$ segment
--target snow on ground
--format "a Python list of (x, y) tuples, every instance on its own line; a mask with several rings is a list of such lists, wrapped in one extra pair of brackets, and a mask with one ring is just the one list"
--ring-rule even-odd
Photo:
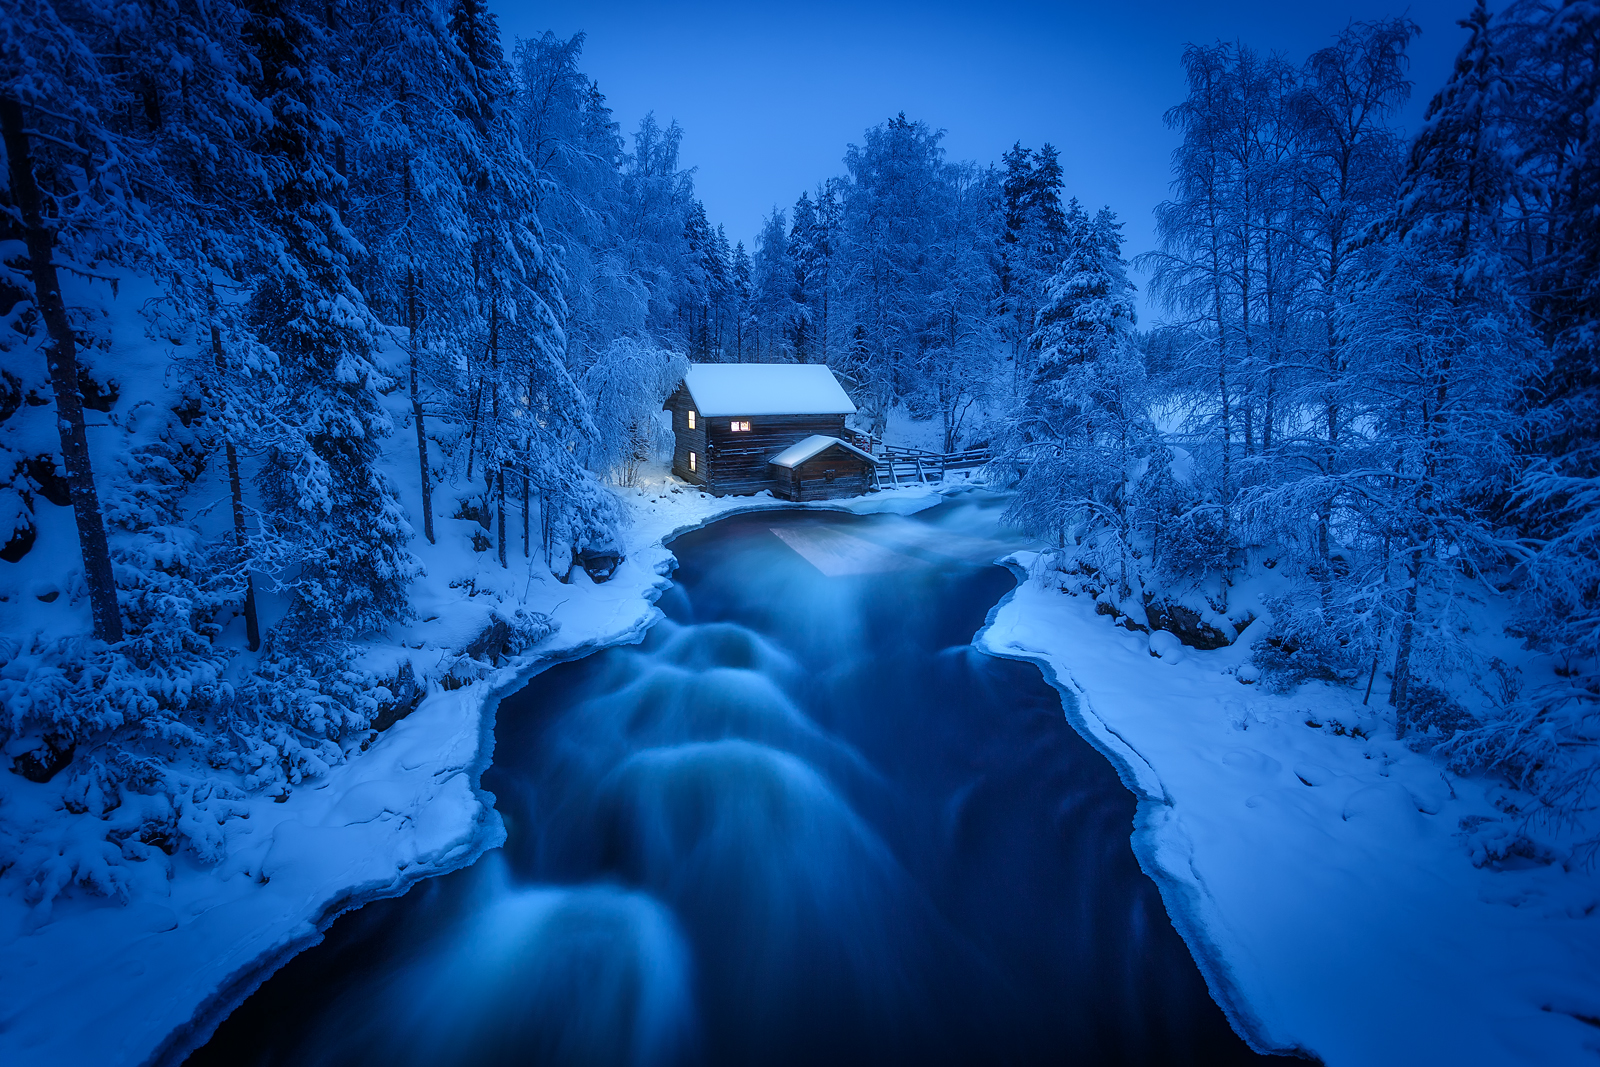
[(940, 453), (944, 452), (943, 426), (940, 419), (915, 419), (902, 407), (894, 407), (888, 414), (883, 435), (883, 443), (904, 448), (914, 448)]
[[(1491, 785), (1441, 774), (1437, 762), (1395, 741), (1349, 690), (1311, 685), (1281, 696), (1238, 682), (1249, 642), (1210, 653), (1185, 648), (1117, 628), (1088, 602), (1023, 581), (979, 640), (991, 653), (1035, 660), (1054, 676), (1077, 728), (1106, 753), (1141, 800), (1133, 844), (1225, 1009), (1260, 1048), (1307, 1050), (1331, 1065), (1586, 1063), (1600, 1050), (1600, 891), (1592, 875), (1504, 852), (1519, 826)], [(621, 544), (627, 557), (611, 582), (596, 586), (580, 570), (564, 585), (518, 559), (504, 571), (492, 554), (470, 551), (472, 520), (439, 519), (439, 544), (414, 543), (430, 573), (418, 586), (418, 620), (372, 655), (410, 656), (420, 669), (465, 644), (497, 603), (549, 613), (561, 624), (552, 638), (457, 690), (434, 689), (416, 711), (379, 736), (366, 752), (278, 803), (261, 796), (228, 825), (228, 860), (209, 868), (177, 856), (171, 882), (125, 906), (85, 897), (63, 898), (42, 926), (16, 896), (0, 895), (0, 1061), (11, 1067), (39, 1064), (176, 1062), (273, 969), (313, 942), (339, 912), (466, 864), (501, 840), (501, 824), (476, 785), (491, 756), (496, 700), (551, 664), (643, 635), (672, 565), (666, 539), (735, 510), (796, 506), (767, 496), (714, 499), (657, 473), (618, 495), (630, 517)], [(825, 569), (875, 567), (883, 562), (842, 536), (795, 527), (796, 549)], [(941, 499), (918, 486), (831, 505), (857, 512), (915, 512)], [(493, 595), (459, 596), (464, 582)]]
[[(896, 406), (888, 412), (882, 437), (883, 443), (895, 447), (919, 449), (939, 453), (946, 452), (942, 417), (917, 418), (903, 406)], [(1001, 410), (998, 404), (991, 408), (975, 404), (965, 415), (959, 428), (956, 445), (957, 450), (991, 442)], [(866, 429), (865, 424), (861, 423), (857, 428)]]
[[(1549, 1065), (1593, 1062), (1600, 1047), (1600, 887), (1592, 872), (1500, 852), (1521, 823), (1493, 783), (1443, 774), (1437, 761), (1398, 742), (1352, 690), (1313, 685), (1279, 696), (1242, 683), (1232, 671), (1248, 661), (1248, 642), (1204, 653), (1118, 628), (1090, 602), (1027, 580), (994, 612), (979, 644), (994, 654), (1034, 660), (1052, 674), (1076, 727), (1111, 759), (1140, 801), (1133, 846), (1235, 1025), (1261, 1050), (1304, 1049), (1331, 1065)], [(1026, 553), (1011, 558), (1020, 573), (1032, 560)]]
[[(451, 691), (435, 687), (414, 712), (377, 737), (367, 751), (277, 803), (264, 796), (244, 802), (249, 816), (226, 823), (228, 859), (211, 868), (178, 855), (171, 881), (125, 906), (95, 898), (63, 897), (44, 925), (16, 895), (0, 894), (0, 1063), (7, 1065), (178, 1063), (249, 992), (292, 955), (315, 942), (338, 914), (371, 899), (399, 894), (416, 881), (464, 866), (504, 838), (499, 818), (477, 787), (492, 754), (494, 710), (500, 695), (514, 691), (547, 666), (609, 645), (639, 640), (658, 614), (653, 602), (667, 586), (673, 559), (663, 543), (674, 535), (737, 510), (813, 506), (859, 512), (913, 512), (940, 502), (931, 488), (906, 488), (826, 505), (797, 505), (771, 497), (712, 498), (660, 473), (617, 493), (630, 519), (623, 533), (624, 562), (610, 581), (596, 585), (579, 568), (568, 586), (519, 559), (503, 571), (492, 554), (470, 551), (471, 520), (439, 519), (439, 544), (413, 543), (430, 574), (418, 586), (418, 620), (371, 653), (431, 661), (463, 646), (489, 617), (491, 601), (547, 613), (561, 625), (555, 634), (523, 655), (483, 669), (479, 680)], [(445, 596), (466, 581), (503, 596)], [(402, 495), (421, 492), (415, 485), (401, 485)]]

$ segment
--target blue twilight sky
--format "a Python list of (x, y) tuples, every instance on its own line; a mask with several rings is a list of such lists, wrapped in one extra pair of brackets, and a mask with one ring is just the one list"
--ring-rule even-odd
[(625, 133), (648, 111), (684, 126), (683, 154), (712, 222), (750, 246), (764, 214), (840, 171), (846, 145), (900, 110), (946, 132), (948, 157), (994, 163), (1014, 141), (1061, 148), (1066, 191), (1092, 209), (1108, 203), (1124, 221), (1130, 257), (1152, 246), (1151, 208), (1166, 195), (1169, 154), (1176, 141), (1161, 116), (1185, 94), (1178, 60), (1185, 43), (1238, 40), (1297, 62), (1329, 41), (1349, 21), (1407, 13), (1424, 31), (1411, 47), (1414, 95), (1403, 119), (1414, 129), (1431, 94), (1442, 84), (1465, 34), (1454, 22), (1469, 10), (1470, 1), (1266, 0), (1106, 2), (912, 3), (834, 4), (563, 2), (492, 1), (506, 43), (550, 29), (561, 35), (587, 33), (582, 67), (599, 83)]

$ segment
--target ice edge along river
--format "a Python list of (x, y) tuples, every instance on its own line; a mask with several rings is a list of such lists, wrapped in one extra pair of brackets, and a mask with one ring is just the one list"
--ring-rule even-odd
[(1250, 1009), (1220, 946), (1213, 942), (1208, 931), (1215, 928), (1214, 902), (1209, 899), (1192, 864), (1186, 866), (1193, 880), (1176, 875), (1157, 861), (1163, 844), (1160, 832), (1173, 807), (1153, 766), (1113, 728), (1095, 714), (1089, 695), (1073, 678), (1071, 672), (1047, 654), (1003, 644), (1005, 625), (997, 632), (997, 622), (1029, 580), (1028, 569), (1014, 553), (995, 561), (1010, 570), (1017, 584), (992, 607), (972, 643), (987, 655), (1033, 664), (1060, 696), (1066, 720), (1081, 737), (1108, 761), (1137, 803), (1131, 846), (1141, 870), (1156, 884), (1169, 919), (1189, 949), (1210, 993), (1234, 1029), (1257, 1053), (1311, 1056), (1300, 1046), (1274, 1043), (1261, 1019)]
[[(776, 499), (730, 500), (671, 490), (665, 483), (619, 494), (631, 520), (621, 534), (628, 559), (611, 582), (596, 586), (579, 574), (571, 586), (553, 585), (558, 602), (529, 605), (552, 614), (562, 628), (544, 643), (461, 689), (434, 692), (359, 757), (297, 790), (285, 804), (258, 797), (246, 801), (247, 817), (227, 824), (227, 857), (212, 867), (178, 855), (166, 895), (121, 906), (95, 900), (59, 902), (50, 922), (36, 926), (19, 894), (0, 896), (0, 970), (0, 1062), (16, 1067), (70, 1063), (131, 1065), (180, 1063), (228, 1014), (289, 958), (317, 942), (337, 916), (372, 900), (400, 895), (417, 882), (467, 866), (500, 839), (499, 819), (478, 790), (478, 778), (492, 756), (493, 712), (499, 698), (556, 663), (640, 639), (658, 615), (653, 603), (668, 586), (674, 561), (666, 541), (734, 513), (796, 506)], [(910, 513), (940, 504), (942, 495), (925, 488), (905, 488), (818, 510)]]
[[(1330, 1065), (1551, 1065), (1593, 1063), (1600, 1045), (1600, 887), (1595, 872), (1551, 862), (1484, 862), (1484, 843), (1508, 843), (1522, 826), (1496, 781), (1453, 776), (1433, 757), (1396, 740), (1382, 708), (1362, 706), (1360, 692), (1319, 682), (1278, 694), (1241, 681), (1236, 669), (1250, 661), (1250, 637), (1213, 652), (1153, 647), (1148, 637), (1116, 627), (1085, 598), (1067, 596), (1030, 577), (1000, 603), (980, 639), (985, 652), (1035, 661), (1079, 707), (1067, 713), (1077, 731), (1104, 753), (1139, 800), (1133, 846), (1140, 863), (1161, 889), (1169, 914), (1235, 1028), (1260, 1050), (1303, 1050)], [(1032, 573), (1036, 555), (1022, 551), (1006, 561), (1019, 576)]]
[[(458, 805), (458, 834), (431, 853), (438, 859), (387, 870), (361, 884), (331, 887), (288, 923), (281, 940), (233, 970), (200, 999), (188, 1018), (174, 1025), (146, 1055), (115, 1055), (103, 1062), (138, 1063), (158, 1067), (181, 1064), (191, 1051), (205, 1043), (223, 1020), (291, 958), (318, 943), (338, 916), (372, 901), (402, 895), (418, 882), (469, 866), (505, 839), (500, 817), (479, 784), (493, 757), (496, 713), (502, 699), (521, 690), (545, 670), (608, 648), (639, 643), (662, 615), (654, 603), (671, 586), (676, 560), (666, 546), (678, 537), (734, 515), (767, 510), (809, 510), (864, 514), (888, 512), (911, 514), (940, 505), (948, 495), (923, 488), (905, 488), (851, 501), (801, 505), (776, 499), (730, 500), (686, 493), (676, 507), (650, 508), (636, 517), (627, 540), (628, 562), (607, 585), (581, 587), (586, 596), (576, 611), (556, 614), (563, 628), (537, 648), (472, 687), (431, 694), (416, 711), (389, 730), (389, 749), (407, 733), (422, 733), (431, 739), (441, 727), (449, 731), (448, 717), (452, 703), (460, 720), (476, 720), (474, 752), (466, 763), (451, 769), (448, 752), (439, 768), (417, 765), (413, 778), (431, 780), (452, 769), (469, 786), (471, 805)], [(90, 1048), (46, 1044), (25, 1049), (27, 1063), (56, 1064), (62, 1055), (101, 1058), (107, 1032), (97, 1029), (98, 1038), (73, 1025), (55, 1033), (69, 1041), (89, 1037)], [(345, 768), (355, 780), (329, 807), (336, 808), (372, 779), (354, 774), (385, 749), (382, 741)], [(619, 610), (631, 616), (621, 627), (605, 628)], [(596, 617), (601, 606), (613, 609), (606, 622)], [(437, 803), (443, 798), (427, 795), (416, 806)], [(405, 841), (380, 842), (394, 845), (393, 854), (404, 851)], [(279, 815), (283, 806), (262, 806), (266, 814)], [(196, 970), (213, 961), (203, 957)], [(673, 525), (661, 534), (663, 520)]]
[[(1362, 714), (1350, 694), (1319, 687), (1282, 697), (1254, 692), (1224, 671), (1247, 647), (1157, 662), (1140, 636), (1115, 629), (1087, 605), (1026, 580), (1028, 553), (1006, 559), (1019, 584), (994, 607), (977, 639), (988, 654), (1034, 662), (1060, 694), (1073, 728), (1107, 757), (1139, 802), (1132, 848), (1234, 1027), (1260, 1050), (1309, 1049), (1329, 1063), (1568, 1063), (1592, 1059), (1600, 966), (1593, 881), (1548, 868), (1517, 871), (1473, 868), (1453, 828), (1459, 818), (1500, 819), (1478, 784), (1442, 779), (1436, 763), (1376, 734), (1363, 743), (1308, 730), (1296, 720)], [(499, 841), (501, 826), (476, 786), (491, 757), (497, 700), (556, 663), (641, 638), (659, 614), (653, 603), (671, 583), (671, 538), (741, 511), (794, 506), (780, 501), (732, 503), (687, 495), (634, 516), (623, 574), (557, 610), (564, 629), (543, 648), (472, 687), (432, 696), (366, 754), (285, 804), (253, 808), (249, 835), (218, 868), (185, 870), (162, 905), (87, 908), (5, 945), (0, 974), (0, 1053), (8, 1064), (177, 1063), (284, 961), (318, 940), (337, 914), (468, 864)], [(827, 510), (916, 512), (943, 500), (930, 490), (899, 490)], [(332, 844), (350, 854), (342, 867), (302, 860)], [(1288, 811), (1262, 835), (1256, 812)], [(1165, 704), (1178, 694), (1188, 712), (1177, 718)], [(102, 1006), (97, 1017), (82, 1017), (85, 1002)]]
[[(1185, 649), (1156, 659), (1145, 636), (1116, 628), (1087, 602), (1026, 578), (1033, 553), (1004, 558), (1018, 584), (994, 607), (974, 640), (988, 654), (1031, 661), (1062, 696), (1069, 724), (1110, 762), (1138, 802), (1131, 847), (1231, 1024), (1259, 1051), (1306, 1051), (1329, 1064), (1564, 1064), (1590, 1061), (1600, 1043), (1587, 1019), (1600, 1015), (1600, 924), (1587, 920), (1599, 901), (1594, 878), (1553, 865), (1525, 868), (1474, 867), (1457, 825), (1482, 824), (1481, 832), (1514, 833), (1514, 822), (1494, 808), (1493, 783), (1449, 778), (1436, 761), (1395, 741), (1378, 715), (1345, 689), (1314, 684), (1280, 695), (1242, 684), (1232, 670), (1249, 659), (1248, 642), (1204, 654)], [(671, 582), (670, 538), (742, 511), (785, 506), (777, 501), (711, 508), (652, 542), (658, 575), (642, 596), (651, 603)], [(936, 493), (914, 491), (880, 495), (832, 511), (913, 513), (942, 502)], [(584, 646), (584, 652), (641, 638), (657, 611), (640, 600), (641, 611), (625, 635)], [(1318, 722), (1365, 726), (1365, 739), (1309, 727)], [(495, 689), (498, 696), (551, 664), (545, 662)], [(492, 706), (483, 725), (492, 744)]]

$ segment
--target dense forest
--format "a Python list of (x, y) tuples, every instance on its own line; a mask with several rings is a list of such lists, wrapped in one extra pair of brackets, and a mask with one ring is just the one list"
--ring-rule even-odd
[[(1182, 57), (1190, 94), (1166, 118), (1183, 139), (1173, 158), (1172, 198), (1155, 209), (1160, 248), (1140, 258), (1169, 317), (1148, 333), (1136, 334), (1113, 221), (1077, 217), (1036, 318), (1027, 388), (1007, 421), (1008, 455), (1020, 480), (1014, 514), (1038, 533), (1057, 537), (1059, 581), (1095, 594), (1109, 614), (1216, 646), (1265, 608), (1271, 633), (1253, 644), (1259, 681), (1279, 688), (1317, 679), (1383, 694), (1397, 735), (1439, 747), (1459, 771), (1493, 768), (1533, 794), (1523, 811), (1562, 820), (1593, 808), (1600, 664), (1600, 512), (1596, 512), (1600, 280), (1600, 6), (1519, 3), (1492, 17), (1480, 2), (1461, 23), (1469, 38), (1409, 143), (1389, 123), (1409, 92), (1404, 51), (1416, 28), (1404, 19), (1354, 25), (1299, 67), (1240, 45), (1191, 46)], [(1525, 675), (1507, 635), (1554, 662), (1544, 679)]]
[[(623, 517), (607, 485), (632, 483), (658, 443), (655, 413), (689, 361), (827, 362), (853, 394), (862, 430), (882, 436), (892, 411), (935, 422), (945, 446), (990, 445), (989, 483), (1014, 492), (1011, 518), (1049, 545), (1039, 572), (1132, 629), (1167, 629), (1204, 648), (1264, 626), (1246, 682), (1283, 688), (1312, 680), (1359, 687), (1462, 769), (1494, 767), (1561, 819), (1594, 805), (1600, 634), (1600, 4), (1537, 1), (1466, 13), (1467, 43), (1414, 139), (1395, 125), (1408, 96), (1406, 19), (1358, 23), (1300, 64), (1238, 44), (1193, 45), (1181, 57), (1190, 92), (1166, 116), (1177, 135), (1170, 200), (1156, 208), (1160, 248), (1140, 258), (1160, 320), (1140, 324), (1116, 215), (1069, 198), (1057, 148), (1016, 146), (993, 164), (948, 161), (938, 129), (902, 114), (866, 131), (831, 177), (770, 214), (750, 249), (710, 220), (679, 157), (681, 130), (647, 115), (626, 137), (581, 62), (582, 36), (503, 42), (483, 0), (19, 1), (1, 13), (0, 121), (7, 175), (0, 226), (0, 553), (17, 597), (85, 603), (94, 632), (0, 631), (0, 735), (13, 769), (37, 781), (63, 774), (71, 812), (102, 815), (138, 795), (143, 822), (88, 852), (41, 854), (0, 817), (0, 858), (44, 901), (72, 883), (119, 893), (118, 858), (182, 844), (214, 856), (232, 797), (291, 788), (349, 757), (412, 680), (382, 676), (361, 649), (413, 615), (414, 545), (446, 518), (473, 518), (477, 551), (565, 575), (575, 552), (611, 543)], [(1557, 682), (1532, 682), (1493, 648), (1502, 633), (1555, 658)], [(46, 537), (45, 507), (71, 509), (77, 550)], [(550, 632), (544, 615), (509, 611), (518, 648)], [(396, 477), (421, 485), (421, 511), (401, 506)]]

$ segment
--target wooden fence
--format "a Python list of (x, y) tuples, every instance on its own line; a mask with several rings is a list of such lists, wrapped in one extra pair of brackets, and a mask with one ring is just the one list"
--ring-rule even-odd
[(884, 445), (876, 458), (876, 478), (879, 485), (925, 484), (942, 480), (949, 471), (969, 470), (984, 466), (993, 458), (989, 448), (978, 448), (950, 453), (939, 453), (926, 450)]

